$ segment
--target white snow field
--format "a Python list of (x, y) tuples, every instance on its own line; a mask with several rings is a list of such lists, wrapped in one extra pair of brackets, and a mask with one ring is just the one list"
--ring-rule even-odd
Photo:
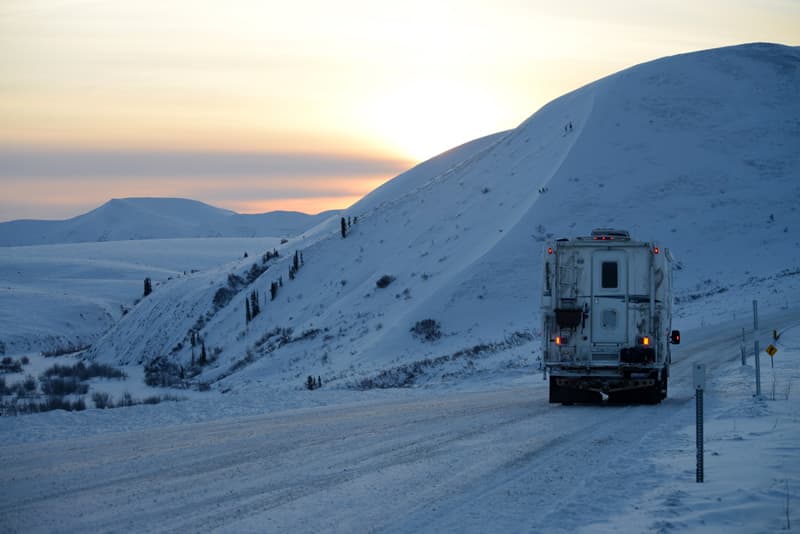
[[(800, 135), (800, 48), (753, 44), (670, 57), (633, 67), (554, 100), (515, 129), (469, 142), (400, 175), (342, 213), (351, 223), (344, 239), (336, 217), (283, 244), (246, 248), (250, 256), (192, 272), (185, 262), (164, 266), (181, 274), (160, 279), (152, 294), (134, 305), (79, 357), (125, 367), (131, 378), (112, 387), (144, 396), (139, 371), (157, 361), (190, 370), (192, 332), (197, 332), (213, 358), (197, 377), (187, 373), (173, 393), (188, 400), (125, 408), (0, 417), (0, 520), (9, 532), (53, 531), (544, 532), (773, 532), (799, 525), (800, 427), (797, 379), (800, 375)], [(675, 328), (682, 329), (684, 344), (675, 349), (669, 397), (659, 406), (564, 406), (547, 404), (547, 385), (538, 369), (540, 270), (544, 239), (587, 235), (593, 227), (617, 227), (670, 248), (678, 263)], [(691, 373), (694, 361), (707, 364), (705, 484), (695, 484), (694, 407)], [(774, 368), (761, 352), (762, 398), (754, 398), (752, 300), (759, 300), (761, 349), (780, 331)], [(24, 298), (0, 304), (6, 315), (38, 313)], [(438, 322), (440, 333), (427, 340), (410, 332), (424, 318)], [(246, 324), (244, 300), (256, 292), (262, 313)], [(304, 387), (308, 375), (322, 378), (322, 387), (311, 392)], [(281, 255), (262, 262), (261, 253), (274, 247)], [(743, 330), (748, 364), (739, 362)], [(91, 387), (101, 391), (108, 381), (96, 380)], [(288, 275), (296, 251), (299, 269)], [(273, 301), (269, 285), (281, 281)], [(21, 341), (8, 354), (25, 353)], [(31, 288), (46, 285), (38, 275)]]
[(57, 351), (91, 344), (116, 323), (143, 293), (144, 278), (151, 278), (154, 289), (172, 279), (181, 278), (195, 271), (204, 271), (243, 257), (245, 252), (253, 253), (279, 245), (280, 239), (272, 237), (250, 238), (162, 239), (12, 247), (0, 247), (0, 342), (8, 354), (32, 351)]

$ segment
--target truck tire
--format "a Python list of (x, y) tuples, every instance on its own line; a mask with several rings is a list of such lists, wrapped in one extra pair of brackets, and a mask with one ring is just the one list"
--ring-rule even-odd
[(555, 377), (551, 376), (549, 380), (549, 403), (553, 404), (560, 403), (570, 403), (569, 398), (569, 393), (567, 389), (560, 386), (556, 383)]
[(653, 405), (660, 404), (663, 398), (660, 383), (656, 383), (654, 386), (641, 390), (640, 396), (640, 402), (644, 404)]

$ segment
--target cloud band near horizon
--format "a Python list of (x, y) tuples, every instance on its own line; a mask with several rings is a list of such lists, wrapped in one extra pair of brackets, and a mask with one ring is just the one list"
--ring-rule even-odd
[(0, 147), (0, 178), (83, 178), (174, 178), (287, 177), (322, 176), (346, 177), (393, 173), (398, 174), (414, 165), (411, 161), (395, 158), (313, 153), (180, 151), (57, 149)]

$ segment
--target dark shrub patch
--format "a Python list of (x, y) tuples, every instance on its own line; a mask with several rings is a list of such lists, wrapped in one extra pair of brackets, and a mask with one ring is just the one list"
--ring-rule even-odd
[(41, 381), (41, 390), (45, 395), (56, 396), (62, 396), (72, 394), (85, 394), (88, 390), (88, 385), (82, 383), (75, 378), (45, 377)]
[(152, 387), (184, 387), (185, 372), (183, 367), (162, 357), (158, 357), (145, 365), (145, 384)]
[(56, 364), (42, 374), (42, 378), (53, 377), (58, 377), (63, 378), (70, 377), (75, 378), (81, 381), (85, 381), (95, 377), (112, 378), (122, 379), (126, 377), (125, 373), (109, 365), (93, 362), (87, 366), (83, 362), (79, 362), (72, 366), (64, 366)]
[(0, 360), (0, 372), (5, 373), (16, 373), (22, 371), (22, 363), (18, 360), (14, 360), (10, 357), (6, 356)]
[(417, 322), (410, 330), (414, 336), (424, 341), (435, 341), (441, 337), (441, 326), (438, 321), (431, 319), (425, 319)]
[(396, 279), (394, 276), (388, 275), (383, 275), (383, 276), (379, 278), (376, 282), (377, 287), (382, 289), (387, 287)]
[(96, 408), (100, 409), (113, 408), (113, 402), (110, 395), (108, 393), (96, 392), (92, 394), (92, 399), (94, 403)]

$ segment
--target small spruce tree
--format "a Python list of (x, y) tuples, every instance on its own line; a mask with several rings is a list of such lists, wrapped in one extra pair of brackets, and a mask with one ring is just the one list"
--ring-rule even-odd
[(144, 285), (143, 296), (145, 297), (152, 293), (152, 286), (151, 279), (148, 277), (144, 279)]
[(260, 309), (258, 293), (254, 289), (250, 296), (251, 302), (252, 318), (254, 318), (260, 313)]
[(201, 345), (201, 352), (199, 360), (199, 365), (204, 366), (208, 363), (206, 349), (204, 341), (203, 341)]
[(347, 230), (347, 225), (346, 220), (343, 216), (341, 219), (341, 234), (342, 238), (346, 238)]

